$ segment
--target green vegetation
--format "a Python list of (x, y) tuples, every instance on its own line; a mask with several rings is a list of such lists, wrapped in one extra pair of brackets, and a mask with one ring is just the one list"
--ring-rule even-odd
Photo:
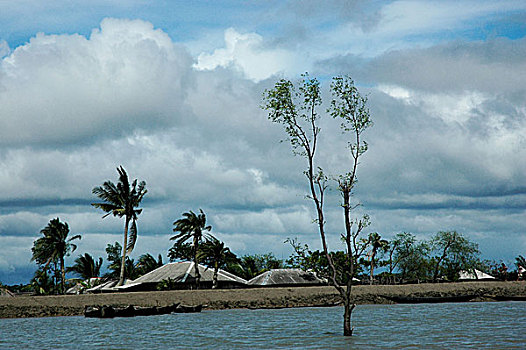
[[(122, 247), (117, 241), (113, 244), (108, 244), (106, 248), (107, 258), (108, 263), (109, 263), (107, 267), (109, 272), (105, 276), (106, 278), (115, 279), (120, 278), (123, 269), (122, 264)], [(139, 273), (136, 267), (135, 261), (127, 256), (125, 258), (124, 273), (127, 278), (132, 280), (139, 277)]]
[(381, 237), (378, 233), (374, 232), (375, 233), (370, 233), (369, 238), (369, 243), (371, 248), (369, 256), (370, 258), (369, 264), (370, 266), (370, 284), (372, 285), (374, 281), (374, 268), (377, 263), (377, 254), (379, 250), (384, 253), (388, 251), (389, 246), (389, 242), (385, 239), (381, 239)]
[(277, 269), (285, 267), (283, 261), (279, 260), (271, 253), (262, 254), (245, 255), (240, 258), (237, 263), (233, 264), (229, 264), (226, 268), (226, 270), (239, 276), (247, 280), (249, 280), (264, 272), (268, 271), (272, 269)]
[(441, 231), (432, 237), (430, 244), (431, 249), (434, 254), (431, 262), (434, 266), (433, 281), (436, 282), (439, 276), (443, 276), (450, 280), (458, 279), (458, 272), (464, 270), (473, 269), (478, 259), (479, 250), (477, 244), (471, 242), (461, 234), (454, 231)]
[(150, 254), (148, 253), (140, 256), (136, 265), (137, 273), (140, 277), (141, 276), (154, 270), (164, 265), (163, 262), (162, 256), (163, 255), (159, 254), (157, 260)]

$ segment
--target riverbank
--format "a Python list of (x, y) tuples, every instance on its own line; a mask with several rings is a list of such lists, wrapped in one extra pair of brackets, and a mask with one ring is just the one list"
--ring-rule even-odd
[[(333, 287), (301, 287), (213, 290), (179, 290), (173, 291), (96, 294), (51, 296), (34, 296), (0, 297), (0, 318), (44, 317), (51, 316), (70, 316), (83, 315), (85, 306), (96, 305), (104, 305), (125, 306), (129, 305), (144, 306), (164, 306), (180, 303), (190, 305), (204, 304), (207, 309), (255, 308), (276, 308), (338, 305), (341, 301), (339, 295)], [(518, 297), (526, 297), (526, 282), (471, 282), (435, 284), (355, 286), (352, 291), (357, 304), (393, 304), (392, 298), (401, 297), (451, 297), (467, 295), (473, 295), (478, 296), (471, 301), (495, 301), (503, 298)]]

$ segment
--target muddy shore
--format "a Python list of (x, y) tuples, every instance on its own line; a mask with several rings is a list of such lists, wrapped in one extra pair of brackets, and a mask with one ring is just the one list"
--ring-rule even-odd
[[(0, 318), (44, 317), (51, 316), (70, 316), (83, 315), (85, 306), (96, 305), (104, 305), (125, 306), (129, 305), (144, 306), (165, 306), (177, 303), (192, 305), (203, 304), (208, 309), (257, 308), (274, 308), (320, 306), (331, 306), (339, 304), (341, 300), (334, 287), (326, 287), (294, 287), (220, 290), (182, 290), (172, 291), (73, 295), (55, 296), (32, 296), (0, 297)], [(494, 301), (512, 297), (526, 297), (526, 281), (519, 282), (470, 282), (435, 284), (355, 286), (352, 291), (357, 304), (393, 304), (392, 297), (451, 297), (467, 295), (477, 295), (472, 301)]]

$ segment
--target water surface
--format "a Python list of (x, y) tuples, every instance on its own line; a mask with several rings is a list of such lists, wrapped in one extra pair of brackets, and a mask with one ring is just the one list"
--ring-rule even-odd
[(281, 309), (273, 310), (234, 310), (204, 311), (198, 314), (179, 314), (108, 319), (95, 319), (80, 317), (60, 317), (0, 320), (0, 349), (69, 349), (82, 348), (103, 349), (164, 349), (169, 348), (192, 349), (204, 348), (225, 349), (372, 349), (526, 349), (526, 302), (502, 302), (498, 303), (472, 303), (393, 305), (365, 305), (356, 307), (353, 317), (355, 337), (342, 337), (342, 307)]

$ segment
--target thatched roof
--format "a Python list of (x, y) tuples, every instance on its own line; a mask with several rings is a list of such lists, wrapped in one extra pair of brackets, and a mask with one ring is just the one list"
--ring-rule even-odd
[(0, 297), (14, 297), (15, 295), (10, 291), (6, 288), (0, 288)]
[(460, 271), (460, 275), (459, 280), (495, 280), (496, 278), (481, 271), (476, 269), (473, 270), (465, 271)]
[(299, 269), (272, 269), (255, 277), (248, 282), (249, 285), (258, 286), (283, 286), (306, 285), (323, 285), (327, 283), (323, 280), (318, 278), (314, 272), (310, 272)]
[[(132, 281), (128, 285), (117, 288), (121, 289), (125, 289), (142, 284), (149, 284), (158, 283), (170, 279), (177, 283), (192, 283), (195, 279), (195, 270), (193, 262), (178, 262), (174, 263), (169, 263), (162, 266)], [(218, 282), (227, 282), (229, 283), (245, 285), (247, 281), (226, 271), (219, 269), (218, 274)], [(199, 264), (200, 282), (212, 282), (214, 270)]]
[(80, 294), (99, 285), (99, 284), (103, 282), (103, 279), (99, 277), (93, 277), (77, 283), (66, 291), (66, 294)]
[[(86, 290), (86, 292), (91, 293), (113, 292), (117, 291), (116, 286), (118, 284), (118, 280), (116, 279), (114, 280), (110, 280), (102, 283), (92, 288)], [(130, 282), (130, 281), (126, 279), (125, 284), (131, 283)]]

